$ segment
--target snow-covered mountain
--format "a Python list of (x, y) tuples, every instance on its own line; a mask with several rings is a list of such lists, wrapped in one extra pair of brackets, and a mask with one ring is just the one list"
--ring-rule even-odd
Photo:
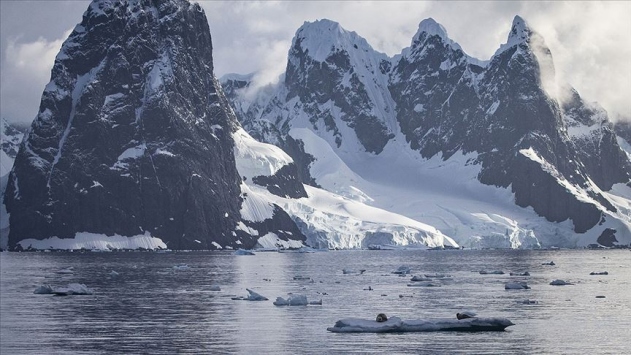
[(532, 247), (541, 245), (575, 247), (595, 243), (606, 245), (631, 243), (630, 161), (619, 145), (605, 111), (593, 104), (587, 104), (573, 88), (557, 83), (552, 56), (542, 37), (517, 15), (506, 40), (487, 63), (470, 57), (447, 34), (446, 30), (432, 19), (422, 20), (409, 48), (392, 58), (373, 50), (362, 37), (327, 19), (305, 24), (297, 31), (290, 49), (284, 79), (276, 86), (268, 87), (259, 95), (253, 95), (248, 76), (227, 75), (221, 81), (245, 129), (259, 139), (283, 147), (287, 140), (302, 148), (289, 153), (314, 185), (359, 201), (400, 214), (435, 227), (461, 244), (471, 246)]
[[(206, 18), (200, 6), (184, 0), (172, 0), (163, 2), (94, 0), (57, 55), (49, 84), (45, 88), (38, 114), (20, 148), (8, 180), (4, 202), (9, 213), (10, 229), (7, 243), (10, 248), (149, 248), (202, 249), (310, 246), (344, 248), (365, 247), (371, 244), (393, 244), (427, 246), (458, 246), (455, 242), (432, 226), (307, 185), (302, 180), (313, 183), (308, 170), (298, 169), (314, 159), (305, 150), (303, 142), (272, 132), (296, 158), (291, 157), (276, 146), (258, 142), (242, 129), (213, 73), (211, 36)], [(245, 104), (239, 107), (240, 112), (247, 110)]]
[(23, 127), (10, 123), (3, 118), (0, 118), (0, 248), (5, 248), (7, 244), (9, 228), (8, 230), (9, 221), (5, 206), (3, 202), (4, 198), (4, 193), (8, 179), (8, 176), (11, 170), (21, 142), (27, 129)]

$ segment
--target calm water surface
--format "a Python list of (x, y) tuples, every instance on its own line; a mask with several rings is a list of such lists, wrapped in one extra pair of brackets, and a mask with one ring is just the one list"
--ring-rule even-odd
[[(557, 250), (553, 251), (335, 251), (306, 254), (292, 253), (258, 253), (254, 256), (236, 256), (226, 252), (176, 252), (163, 254), (143, 252), (87, 253), (0, 253), (0, 354), (70, 354), (135, 353), (167, 354), (184, 353), (300, 354), (309, 353), (447, 353), (506, 354), (548, 353), (583, 354), (631, 354), (631, 253), (627, 250)], [(325, 331), (339, 319), (347, 317), (375, 318), (378, 313), (410, 319), (433, 317), (453, 317), (461, 310), (474, 310), (481, 316), (507, 317), (516, 324), (504, 332), (458, 333), (450, 332), (391, 334), (336, 334)], [(454, 280), (442, 282), (442, 287), (407, 287), (411, 275), (400, 277), (391, 273), (401, 265), (410, 266), (413, 275), (449, 273)], [(38, 285), (64, 286), (73, 282), (83, 283), (94, 290), (94, 295), (65, 297), (32, 294)], [(278, 296), (286, 297), (289, 292), (304, 294), (311, 300), (322, 299), (322, 306), (276, 307), (271, 302)], [(230, 297), (247, 295), (247, 287), (271, 299), (263, 302), (235, 301)], [(531, 290), (504, 290), (504, 283), (510, 280), (524, 280), (531, 286)], [(506, 275), (480, 275), (479, 270), (503, 270)], [(549, 286), (555, 278), (575, 283), (568, 286)], [(360, 275), (343, 275), (343, 268), (366, 271)], [(531, 277), (511, 277), (507, 273), (529, 271)], [(73, 266), (74, 274), (60, 274), (56, 271)], [(592, 271), (609, 271), (607, 276), (589, 276)], [(182, 263), (190, 265), (190, 269), (178, 270), (172, 267)], [(537, 300), (537, 304), (520, 304), (523, 299)], [(214, 284), (221, 286), (221, 291), (210, 291)], [(554, 260), (555, 266), (541, 265)], [(120, 275), (110, 276), (113, 269)]]

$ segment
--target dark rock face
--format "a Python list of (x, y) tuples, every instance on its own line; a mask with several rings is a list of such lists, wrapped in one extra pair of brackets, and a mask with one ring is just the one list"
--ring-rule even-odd
[(271, 176), (256, 176), (252, 178), (253, 182), (258, 185), (266, 187), (269, 192), (280, 197), (299, 198), (306, 197), (308, 196), (303, 186), (298, 177), (298, 171), (295, 164), (289, 164), (284, 166)]
[[(72, 237), (78, 232), (131, 236), (148, 232), (164, 241), (171, 249), (214, 249), (217, 243), (223, 246), (253, 247), (255, 242), (251, 236), (238, 245), (232, 232), (240, 219), (240, 177), (235, 166), (232, 134), (238, 124), (213, 74), (212, 43), (207, 20), (200, 6), (184, 0), (129, 2), (101, 0), (91, 4), (78, 25), (64, 44), (52, 70), (52, 77), (44, 92), (38, 116), (21, 148), (9, 179), (5, 202), (10, 215), (10, 248), (23, 238)], [(284, 223), (291, 219), (280, 216)]]

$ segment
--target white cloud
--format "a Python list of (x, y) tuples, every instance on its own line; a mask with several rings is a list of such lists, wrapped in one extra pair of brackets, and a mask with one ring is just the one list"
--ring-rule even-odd
[[(631, 117), (631, 41), (631, 22), (627, 19), (631, 11), (631, 2), (599, 1), (566, 2), (512, 1), (291, 1), (200, 1), (209, 21), (213, 42), (213, 54), (216, 74), (261, 72), (257, 77), (260, 83), (275, 81), (286, 65), (286, 56), (295, 32), (304, 22), (327, 18), (338, 22), (348, 30), (354, 31), (367, 40), (375, 49), (392, 56), (409, 46), (421, 20), (431, 17), (444, 26), (453, 40), (459, 43), (468, 54), (481, 59), (488, 59), (506, 39), (514, 15), (520, 15), (537, 31), (542, 34), (553, 55), (557, 76), (574, 86), (587, 101), (599, 101), (608, 111)], [(29, 7), (28, 2), (2, 2), (2, 24), (13, 23), (2, 28), (2, 117), (30, 120), (36, 114), (41, 93), (48, 80), (55, 55), (66, 34), (50, 32), (52, 28), (73, 27), (81, 18), (66, 13), (78, 14), (87, 7), (88, 1), (43, 1)], [(29, 41), (20, 40), (19, 34), (28, 30)], [(38, 23), (28, 20), (38, 14)], [(41, 38), (35, 40), (39, 30)]]
[(70, 30), (60, 39), (49, 41), (41, 37), (32, 42), (21, 42), (19, 38), (9, 39), (5, 52), (5, 57), (2, 63), (2, 75), (0, 79), (2, 110), (3, 117), (12, 120), (26, 122), (31, 120), (36, 116), (43, 89), (50, 80), (50, 75), (54, 60)]

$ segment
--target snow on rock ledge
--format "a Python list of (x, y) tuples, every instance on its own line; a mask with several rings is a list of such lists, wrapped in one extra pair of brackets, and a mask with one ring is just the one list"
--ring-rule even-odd
[(83, 232), (76, 233), (74, 238), (65, 238), (51, 237), (43, 240), (31, 239), (25, 239), (17, 243), (24, 249), (36, 249), (41, 250), (48, 249), (71, 250), (85, 249), (100, 250), (123, 249), (167, 249), (166, 245), (160, 238), (154, 237), (147, 230), (145, 234), (128, 237), (117, 235), (109, 236), (102, 234)]

